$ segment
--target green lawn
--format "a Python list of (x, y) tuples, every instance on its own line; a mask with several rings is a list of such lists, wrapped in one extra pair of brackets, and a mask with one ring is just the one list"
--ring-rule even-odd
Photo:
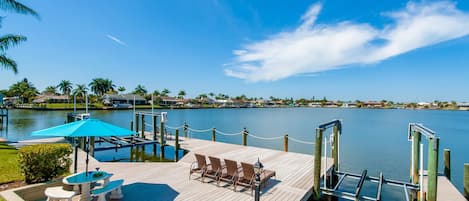
[[(72, 109), (74, 107), (73, 103), (46, 103), (48, 104), (44, 104), (37, 106), (39, 107), (43, 107), (53, 109), (59, 109), (68, 108)], [(101, 108), (103, 105), (100, 103), (95, 103), (91, 104), (88, 104), (89, 108), (95, 108), (93, 107)], [(77, 109), (83, 109), (87, 106), (83, 103), (77, 103)]]
[[(6, 143), (0, 143), (0, 162), (1, 160), (0, 167), (0, 184), (16, 181), (23, 180), (23, 176), (21, 174), (19, 170), (18, 157), (17, 152), (18, 154), (18, 150), (15, 148), (5, 144)], [(0, 197), (0, 201), (2, 200)]]

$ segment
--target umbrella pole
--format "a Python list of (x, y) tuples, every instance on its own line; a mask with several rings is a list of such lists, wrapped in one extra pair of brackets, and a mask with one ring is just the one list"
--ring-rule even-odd
[(74, 173), (77, 173), (77, 167), (78, 153), (77, 154), (78, 150), (78, 146), (76, 142), (75, 144), (75, 148), (74, 159)]
[(86, 149), (87, 154), (86, 157), (86, 164), (85, 175), (88, 176), (88, 170), (89, 156), (89, 137), (85, 138), (87, 139), (88, 145)]

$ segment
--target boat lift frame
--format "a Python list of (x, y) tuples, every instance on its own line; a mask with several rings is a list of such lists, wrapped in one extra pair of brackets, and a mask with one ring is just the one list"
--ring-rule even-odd
[[(379, 177), (368, 176), (366, 169), (360, 174), (342, 171), (339, 171), (339, 162), (340, 152), (339, 148), (340, 144), (340, 136), (342, 132), (342, 124), (340, 120), (335, 120), (319, 125), (316, 131), (315, 165), (315, 168), (321, 168), (321, 160), (316, 160), (317, 157), (321, 157), (322, 153), (325, 160), (327, 157), (327, 137), (325, 137), (323, 145), (323, 132), (330, 128), (334, 128), (330, 138), (330, 142), (332, 149), (332, 156), (334, 159), (334, 164), (330, 170), (324, 169), (324, 178), (323, 187), (320, 187), (320, 179), (315, 179), (320, 176), (319, 174), (320, 170), (315, 171), (315, 175), (313, 192), (316, 199), (320, 196), (316, 193), (320, 190), (323, 194), (345, 199), (350, 200), (357, 200), (380, 201), (381, 199), (383, 185), (387, 185), (404, 188), (403, 189), (407, 201), (413, 199), (418, 191), (422, 192), (423, 174), (423, 152), (419, 150), (420, 160), (419, 182), (418, 182), (413, 179), (409, 182), (400, 181), (391, 179), (385, 179), (382, 172), (380, 173)], [(411, 123), (409, 126), (408, 139), (413, 140), (414, 133), (423, 134), (429, 141), (429, 143), (433, 142), (429, 151), (436, 150), (436, 156), (438, 152), (438, 139), (434, 131), (418, 123)], [(378, 185), (375, 197), (360, 195), (365, 181), (368, 181), (374, 183), (378, 183)], [(338, 189), (346, 178), (358, 180), (356, 187), (354, 192), (349, 192)], [(413, 169), (416, 162), (412, 156), (411, 164)], [(431, 191), (436, 195), (436, 189), (428, 189)], [(437, 168), (433, 167), (433, 171), (437, 173)], [(414, 145), (412, 144), (412, 152), (414, 149)], [(423, 198), (423, 192), (419, 195)], [(420, 145), (420, 150), (422, 149), (423, 145)], [(324, 146), (324, 153), (321, 147)], [(433, 154), (429, 159), (433, 159)], [(429, 176), (429, 185), (431, 179)], [(324, 163), (328, 163), (326, 159)], [(409, 191), (413, 192), (415, 193), (409, 193)], [(436, 139), (436, 141), (431, 140)]]

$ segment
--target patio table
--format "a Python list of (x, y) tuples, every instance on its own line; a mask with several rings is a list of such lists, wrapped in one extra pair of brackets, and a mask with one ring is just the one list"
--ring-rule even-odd
[(90, 193), (90, 187), (91, 183), (96, 182), (101, 180), (105, 180), (103, 186), (106, 186), (109, 181), (109, 179), (113, 174), (108, 173), (103, 171), (98, 171), (103, 175), (97, 176), (94, 175), (98, 172), (97, 171), (89, 171), (87, 175), (86, 172), (82, 172), (71, 175), (64, 178), (63, 179), (63, 183), (76, 186), (80, 185), (82, 186), (81, 190), (81, 194), (80, 201), (88, 201), (92, 200)]

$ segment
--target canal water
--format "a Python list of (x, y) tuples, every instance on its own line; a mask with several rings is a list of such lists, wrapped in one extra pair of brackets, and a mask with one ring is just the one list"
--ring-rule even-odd
[[(314, 141), (315, 128), (322, 123), (335, 119), (340, 119), (343, 123), (343, 130), (341, 138), (341, 170), (359, 173), (364, 169), (368, 169), (368, 175), (378, 176), (381, 171), (386, 178), (408, 181), (410, 164), (411, 144), (407, 139), (408, 123), (421, 123), (435, 131), (440, 138), (440, 173), (443, 169), (442, 156), (443, 148), (451, 149), (452, 180), (459, 190), (463, 190), (463, 164), (469, 162), (469, 112), (461, 111), (417, 110), (349, 109), (331, 108), (253, 108), (251, 109), (197, 109), (175, 110), (156, 110), (156, 112), (168, 112), (168, 126), (176, 127), (180, 126), (185, 122), (193, 129), (202, 130), (213, 128), (226, 133), (238, 133), (245, 127), (253, 135), (268, 138), (279, 136), (286, 134), (296, 139), (310, 142)], [(48, 111), (10, 110), (10, 124), (8, 130), (0, 130), (0, 137), (5, 137), (12, 141), (35, 138), (29, 134), (35, 130), (46, 128), (64, 123), (67, 111)], [(91, 116), (120, 126), (128, 128), (133, 117), (133, 111), (91, 111)], [(283, 150), (283, 139), (271, 140), (264, 140), (248, 137), (248, 145)], [(313, 154), (314, 145), (298, 143), (290, 140), (289, 151), (309, 154)], [(385, 187), (384, 192), (387, 200), (401, 200), (403, 195), (401, 189), (389, 187)], [(217, 141), (241, 144), (243, 138), (239, 135), (231, 136), (217, 135)], [(211, 139), (211, 132), (190, 132), (191, 137), (203, 139)], [(373, 195), (376, 188), (371, 185), (363, 193)], [(354, 186), (356, 182), (350, 181), (346, 185)], [(146, 119), (146, 123), (151, 123), (150, 119)], [(423, 150), (427, 150), (427, 144)]]

